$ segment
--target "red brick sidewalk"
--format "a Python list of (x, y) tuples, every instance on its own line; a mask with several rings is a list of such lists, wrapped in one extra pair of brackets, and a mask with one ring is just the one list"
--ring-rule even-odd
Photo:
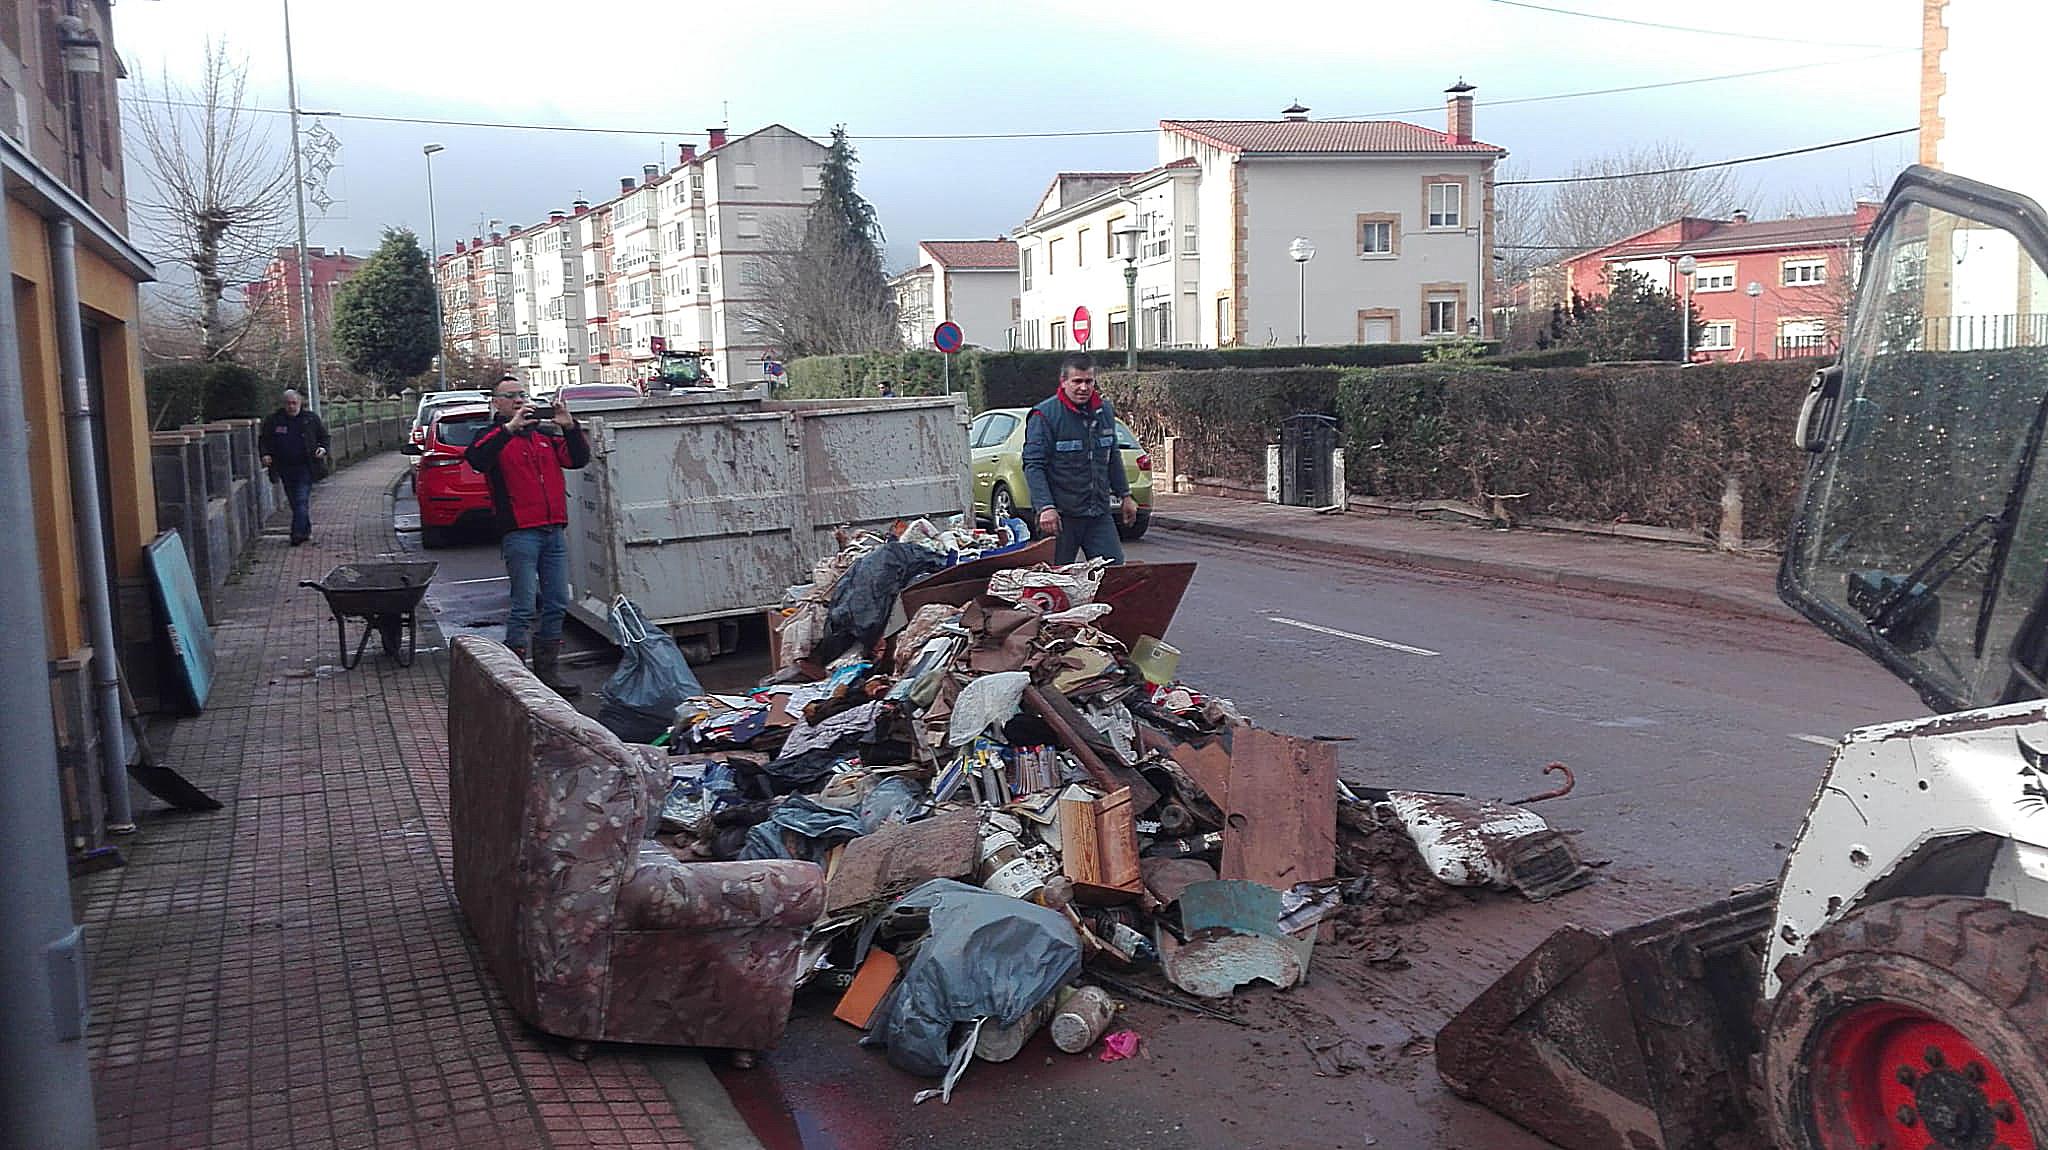
[(445, 782), (445, 655), (424, 652), (408, 670), (378, 656), (375, 642), (356, 671), (339, 670), (333, 624), (316, 592), (297, 588), (339, 562), (398, 550), (386, 496), (404, 463), (393, 454), (349, 467), (316, 490), (314, 543), (292, 550), (281, 536), (261, 539), (241, 583), (229, 589), (215, 635), (219, 677), (206, 713), (156, 733), (158, 756), (226, 804), (218, 814), (146, 816), (141, 834), (122, 844), (130, 866), (80, 880), (74, 889), (93, 958), (91, 1043), (102, 1146), (211, 1148), (686, 1147), (690, 1144), (662, 1090), (633, 1052), (600, 1051), (584, 1064), (520, 1024), (483, 971), (452, 899)]

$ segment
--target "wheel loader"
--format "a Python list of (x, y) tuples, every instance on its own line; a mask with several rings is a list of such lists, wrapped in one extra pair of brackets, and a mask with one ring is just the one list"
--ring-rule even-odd
[(1811, 460), (1778, 581), (1782, 599), (1827, 633), (1869, 655), (1914, 687), (1936, 716), (1855, 730), (1840, 741), (1776, 883), (1619, 932), (1560, 929), (1442, 1029), (1437, 1044), (1438, 1071), (1451, 1087), (1571, 1150), (2032, 1150), (2048, 1142), (2048, 690), (2048, 222), (2040, 206), (2024, 196), (1918, 166), (1898, 178), (1864, 245), (1859, 285), (1838, 362), (1815, 376), (1794, 435)]

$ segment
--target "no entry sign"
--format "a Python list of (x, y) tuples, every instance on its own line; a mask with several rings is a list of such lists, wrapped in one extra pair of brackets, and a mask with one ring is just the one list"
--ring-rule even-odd
[(1089, 345), (1092, 332), (1092, 318), (1086, 306), (1077, 306), (1072, 313), (1070, 329), (1073, 338), (1077, 345), (1085, 348)]

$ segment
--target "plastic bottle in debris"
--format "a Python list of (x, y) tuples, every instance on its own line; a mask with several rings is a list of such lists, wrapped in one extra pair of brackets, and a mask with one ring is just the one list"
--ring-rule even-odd
[(1064, 1053), (1074, 1054), (1084, 1052), (1099, 1039), (1115, 1016), (1115, 1004), (1106, 991), (1094, 986), (1083, 986), (1062, 991), (1050, 1023), (1050, 1033), (1055, 1046)]

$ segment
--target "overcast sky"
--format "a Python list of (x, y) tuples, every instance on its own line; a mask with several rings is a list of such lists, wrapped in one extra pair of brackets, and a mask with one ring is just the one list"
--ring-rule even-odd
[[(1745, 34), (1713, 35), (1589, 19), (1492, 0), (1300, 0), (1269, 6), (1190, 0), (1163, 7), (1034, 0), (1002, 5), (764, 0), (729, 6), (638, 2), (577, 4), (500, 0), (295, 0), (292, 9), (301, 108), (348, 113), (635, 130), (621, 135), (323, 119), (342, 143), (330, 189), (337, 202), (313, 227), (312, 243), (369, 250), (385, 225), (429, 231), (421, 145), (445, 144), (434, 165), (442, 247), (491, 218), (528, 224), (581, 195), (600, 201), (626, 176), (727, 120), (736, 134), (776, 121), (822, 138), (838, 122), (857, 138), (861, 189), (882, 215), (892, 268), (907, 263), (917, 239), (985, 237), (1015, 229), (1055, 170), (1140, 169), (1153, 164), (1159, 118), (1270, 118), (1298, 98), (1318, 117), (1380, 114), (1441, 128), (1442, 89), (1461, 77), (1478, 85), (1477, 136), (1508, 149), (1524, 176), (1561, 175), (1577, 160), (1627, 145), (1678, 139), (1707, 161), (1910, 127), (1916, 123), (1920, 0), (1541, 0), (1547, 7)], [(281, 0), (131, 0), (115, 8), (115, 39), (132, 76), (192, 78), (209, 37), (249, 60), (253, 104), (286, 107)], [(1841, 200), (1914, 159), (1913, 136), (1746, 167), (1760, 217), (1775, 215), (1790, 195)], [(1574, 99), (1499, 105), (1499, 101), (1777, 69), (1769, 74)], [(903, 140), (888, 136), (1122, 130), (1130, 134), (991, 140)], [(285, 117), (274, 116), (274, 141), (283, 149)]]

